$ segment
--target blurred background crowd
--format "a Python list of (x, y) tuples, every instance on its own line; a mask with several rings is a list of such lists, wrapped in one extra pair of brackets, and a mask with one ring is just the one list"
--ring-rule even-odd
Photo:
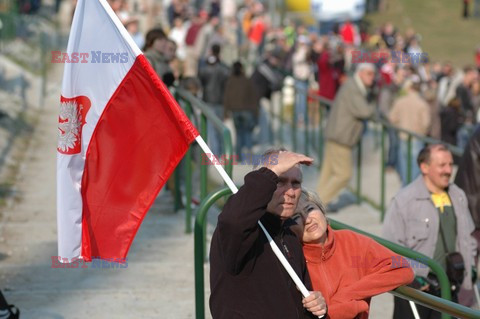
[[(423, 36), (412, 27), (402, 29), (390, 22), (374, 25), (364, 18), (363, 14), (383, 10), (387, 3), (379, 0), (357, 1), (362, 4), (362, 14), (312, 21), (293, 15), (285, 15), (285, 6), (293, 1), (223, 0), (107, 0), (137, 45), (142, 49), (158, 75), (171, 90), (181, 87), (204, 101), (217, 115), (235, 128), (235, 153), (241, 158), (252, 151), (255, 145), (265, 143), (267, 138), (268, 111), (272, 101), (272, 93), (284, 91), (286, 87), (295, 88), (292, 98), (284, 97), (295, 111), (295, 122), (300, 126), (321, 124), (318, 109), (309, 107), (312, 95), (324, 100), (328, 106), (334, 100), (339, 89), (360, 63), (369, 62), (375, 65), (375, 76), (368, 98), (377, 105), (376, 117), (417, 135), (432, 137), (463, 149), (480, 120), (480, 80), (478, 75), (480, 67), (480, 45), (472, 40), (470, 58), (460, 63), (440, 59), (422, 48)], [(26, 38), (40, 28), (36, 25), (30, 28), (26, 27), (35, 16), (55, 13), (69, 25), (76, 0), (23, 0), (15, 2), (17, 12), (22, 18), (16, 29), (16, 36)], [(386, 164), (387, 170), (397, 170), (404, 186), (407, 181), (401, 161), (405, 158), (401, 147), (407, 138), (407, 134), (398, 133), (396, 129), (388, 129), (389, 149)], [(479, 18), (480, 6), (478, 1), (463, 1), (460, 18)], [(219, 155), (223, 153), (220, 133), (211, 126), (209, 130), (209, 143), (214, 154)], [(2, 51), (13, 51), (12, 59), (22, 56), (13, 49), (20, 41), (12, 41)], [(0, 14), (0, 34), (7, 32), (7, 16)], [(422, 142), (413, 140), (412, 161), (417, 154)], [(413, 178), (419, 173), (417, 166), (413, 165)], [(0, 1), (4, 11), (9, 1)], [(310, 1), (312, 11), (318, 1)]]
[[(297, 118), (301, 126), (307, 106), (301, 92), (315, 93), (328, 100), (333, 100), (339, 88), (360, 61), (354, 58), (361, 52), (360, 62), (374, 62), (377, 70), (371, 97), (377, 101), (379, 115), (396, 126), (424, 136), (429, 136), (464, 148), (480, 118), (480, 80), (478, 74), (480, 67), (480, 47), (472, 43), (471, 60), (458, 67), (447, 61), (441, 61), (422, 49), (422, 36), (412, 28), (401, 30), (391, 23), (371, 27), (360, 21), (347, 20), (331, 24), (320, 30), (299, 20), (287, 19), (282, 24), (272, 21), (267, 2), (248, 0), (243, 1), (227, 0), (197, 1), (173, 0), (160, 3), (144, 1), (110, 0), (110, 4), (137, 44), (143, 50), (159, 75), (168, 86), (185, 85), (214, 109), (219, 116), (225, 118), (233, 116), (239, 140), (238, 154), (245, 147), (250, 150), (256, 138), (246, 135), (253, 130), (251, 118), (257, 124), (263, 99), (269, 99), (272, 92), (282, 89), (285, 77), (293, 78), (299, 97), (296, 104)], [(396, 168), (398, 145), (403, 136), (390, 132), (390, 150), (387, 164), (388, 168)], [(213, 140), (212, 148), (216, 154), (221, 152)], [(423, 121), (411, 121), (417, 114)], [(411, 105), (407, 112), (403, 104)], [(413, 58), (405, 61), (404, 56)], [(368, 59), (375, 56), (382, 59)], [(245, 77), (243, 81), (234, 79)]]

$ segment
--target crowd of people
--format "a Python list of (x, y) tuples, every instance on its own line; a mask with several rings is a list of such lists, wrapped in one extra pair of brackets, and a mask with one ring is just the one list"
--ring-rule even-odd
[[(301, 188), (302, 175), (298, 165), (311, 163), (311, 159), (299, 154), (278, 150), (268, 154), (278, 156), (278, 165), (262, 167), (247, 175), (244, 186), (228, 202), (220, 216), (211, 247), (211, 290), (210, 307), (214, 318), (246, 317), (251, 318), (289, 317), (302, 318), (327, 314), (328, 318), (368, 318), (370, 297), (405, 284), (439, 296), (438, 280), (428, 267), (411, 269), (407, 263), (393, 263), (399, 256), (368, 239), (353, 233), (332, 230), (325, 215), (333, 201), (347, 184), (352, 174), (352, 151), (365, 130), (365, 120), (376, 118), (394, 126), (388, 128), (389, 148), (386, 166), (397, 171), (404, 188), (394, 197), (385, 217), (384, 237), (417, 251), (439, 262), (449, 274), (454, 299), (465, 305), (472, 306), (472, 270), (476, 265), (477, 244), (474, 220), (478, 222), (478, 182), (467, 175), (464, 190), (450, 183), (453, 164), (469, 161), (454, 157), (448, 149), (440, 144), (427, 145), (418, 137), (409, 142), (409, 135), (426, 136), (469, 150), (479, 148), (472, 137), (480, 120), (480, 51), (476, 51), (471, 63), (457, 69), (449, 62), (438, 62), (421, 47), (422, 37), (411, 28), (401, 32), (390, 22), (370, 32), (352, 21), (336, 24), (328, 35), (320, 35), (300, 23), (288, 23), (284, 27), (273, 26), (261, 1), (210, 1), (206, 7), (198, 8), (186, 1), (172, 0), (166, 11), (168, 23), (149, 30), (144, 38), (140, 36), (137, 19), (128, 14), (122, 0), (112, 0), (112, 6), (161, 79), (170, 87), (182, 87), (204, 101), (221, 120), (233, 118), (237, 136), (235, 152), (241, 160), (261, 138), (266, 129), (262, 114), (268, 107), (273, 93), (283, 88), (285, 76), (293, 76), (295, 85), (295, 115), (299, 125), (318, 124), (311, 114), (308, 95), (313, 92), (329, 102), (325, 131), (325, 153), (317, 191), (326, 208), (314, 194)], [(259, 226), (260, 219), (312, 294), (304, 299), (277, 263)], [(398, 298), (395, 302), (394, 318), (414, 318), (409, 303)], [(208, 132), (210, 146), (215, 156), (223, 153), (221, 136), (211, 125)], [(418, 306), (422, 318), (439, 318), (440, 313)], [(357, 253), (362, 266), (352, 273), (351, 252)], [(459, 254), (463, 268), (452, 275), (451, 264)], [(303, 248), (295, 243), (295, 236), (303, 240)], [(255, 125), (261, 128), (258, 136), (253, 136)], [(470, 165), (479, 165), (470, 159)]]
[[(221, 120), (232, 119), (237, 135), (235, 153), (243, 161), (256, 142), (265, 142), (266, 122), (262, 119), (274, 92), (282, 90), (286, 75), (293, 76), (295, 84), (295, 115), (299, 125), (318, 124), (311, 116), (308, 94), (313, 92), (329, 102), (325, 131), (325, 152), (316, 194), (302, 187), (302, 165), (311, 165), (313, 158), (280, 149), (267, 151), (261, 165), (245, 176), (245, 183), (236, 194), (230, 197), (219, 217), (210, 250), (210, 309), (214, 318), (314, 318), (321, 316), (332, 319), (368, 318), (371, 297), (407, 284), (433, 295), (439, 295), (438, 280), (428, 267), (415, 268), (405, 259), (366, 237), (350, 231), (336, 231), (331, 228), (326, 215), (332, 202), (348, 183), (352, 174), (352, 152), (365, 130), (365, 120), (376, 117), (401, 129), (389, 128), (389, 153), (385, 165), (397, 171), (404, 187), (394, 197), (388, 209), (383, 227), (383, 237), (421, 253), (437, 261), (447, 271), (454, 300), (468, 306), (472, 305), (478, 242), (480, 238), (479, 182), (480, 127), (480, 48), (473, 59), (458, 71), (450, 62), (437, 62), (421, 48), (422, 37), (411, 28), (402, 33), (389, 22), (371, 32), (348, 20), (334, 26), (329, 35), (320, 35), (300, 23), (289, 22), (284, 27), (272, 24), (263, 2), (255, 0), (211, 0), (200, 6), (201, 1), (171, 0), (163, 9), (163, 21), (144, 20), (137, 14), (148, 9), (124, 0), (109, 0), (110, 5), (165, 85), (174, 90), (179, 87), (202, 99)], [(304, 298), (274, 255), (263, 231), (267, 231), (311, 294)], [(437, 139), (465, 150), (463, 158), (457, 158), (442, 144), (425, 145), (421, 139), (408, 140), (408, 132)], [(413, 318), (412, 306), (406, 301), (396, 297), (393, 318)], [(221, 135), (211, 124), (208, 128), (209, 145), (216, 156), (223, 153)], [(440, 313), (418, 305), (421, 319), (440, 318)], [(7, 303), (0, 292), (0, 310), (12, 316), (19, 311)], [(454, 161), (461, 165), (454, 184), (450, 183)], [(260, 127), (258, 136), (252, 135), (256, 126)], [(411, 143), (411, 158), (406, 157)]]
[[(300, 23), (288, 22), (286, 26), (274, 26), (266, 13), (267, 8), (259, 1), (211, 0), (206, 7), (198, 8), (191, 1), (174, 0), (164, 9), (166, 18), (163, 23), (143, 33), (139, 31), (140, 21), (128, 7), (126, 0), (111, 0), (112, 7), (160, 76), (168, 86), (197, 82), (197, 94), (212, 107), (221, 119), (233, 118), (239, 137), (235, 152), (240, 157), (251, 151), (254, 142), (265, 142), (264, 134), (266, 122), (262, 117), (263, 109), (267, 107), (272, 93), (281, 89), (286, 75), (294, 77), (296, 90), (295, 106), (296, 118), (300, 125), (305, 121), (314, 121), (306, 94), (313, 92), (333, 102), (341, 87), (359, 64), (367, 62), (375, 65), (374, 80), (368, 91), (380, 117), (397, 127), (422, 136), (428, 136), (464, 148), (480, 118), (480, 80), (478, 75), (480, 50), (476, 51), (471, 63), (457, 69), (449, 62), (439, 62), (421, 47), (422, 37), (411, 28), (402, 33), (390, 22), (371, 31), (350, 21), (335, 25), (328, 35), (321, 35)], [(390, 128), (387, 167), (397, 170), (403, 185), (420, 174), (416, 168), (407, 176), (406, 134)], [(213, 153), (219, 156), (222, 152), (217, 131), (212, 128), (210, 134)], [(415, 163), (415, 156), (421, 147), (421, 141), (414, 140), (411, 163)], [(261, 132), (258, 137), (252, 137), (253, 129), (246, 122), (255, 124)], [(245, 81), (237, 81), (240, 67)], [(240, 85), (246, 94), (235, 94)], [(236, 96), (235, 106), (226, 97)], [(419, 120), (410, 121), (411, 117)]]

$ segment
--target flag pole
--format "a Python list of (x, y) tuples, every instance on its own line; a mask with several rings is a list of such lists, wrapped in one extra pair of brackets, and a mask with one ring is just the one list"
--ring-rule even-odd
[[(258, 224), (265, 234), (273, 251), (300, 291), (304, 297), (308, 297), (310, 293), (305, 286), (291, 266), (270, 235), (263, 225), (259, 220)], [(213, 164), (225, 182), (232, 192), (234, 194), (238, 192), (238, 189), (226, 172), (223, 167), (219, 163), (219, 161), (213, 161)], [(196, 138), (197, 142), (202, 149), (205, 154), (213, 154), (209, 147), (199, 134)], [(323, 316), (319, 316), (319, 318), (323, 318)]]

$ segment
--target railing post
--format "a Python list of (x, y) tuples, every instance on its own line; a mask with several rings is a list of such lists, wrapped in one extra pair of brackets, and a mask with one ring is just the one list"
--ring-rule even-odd
[(228, 160), (225, 161), (225, 166), (224, 168), (228, 176), (232, 177), (233, 169), (233, 148), (231, 134), (230, 130), (226, 127), (223, 132), (224, 146), (226, 157)]
[(362, 154), (362, 141), (361, 138), (358, 144), (357, 157), (357, 172), (356, 189), (357, 203), (358, 205), (361, 204), (361, 174)]
[(205, 248), (204, 250), (206, 239), (206, 216), (209, 209), (220, 197), (228, 195), (231, 191), (227, 186), (221, 189), (216, 191), (204, 199), (199, 207), (198, 213), (195, 221), (194, 238), (194, 262), (195, 284), (195, 307), (196, 319), (205, 319), (205, 304), (204, 281), (204, 274)]
[(308, 115), (308, 97), (307, 92), (304, 92), (303, 97), (305, 100), (305, 105), (306, 105), (304, 113), (304, 127), (305, 133), (304, 131), (305, 137), (305, 155), (309, 156), (309, 145), (310, 143), (309, 138), (309, 134)]
[[(208, 160), (204, 161), (202, 160), (200, 164), (200, 200), (202, 201), (207, 195), (208, 172), (208, 165), (209, 161)], [(207, 131), (207, 120), (206, 115), (202, 113), (200, 117), (200, 133), (204, 140), (206, 141), (208, 140)], [(209, 155), (213, 156), (213, 154), (204, 154), (201, 150), (202, 158)]]
[(273, 145), (274, 143), (273, 129), (274, 123), (274, 106), (275, 102), (274, 95), (273, 93), (270, 98), (269, 108), (270, 118), (268, 121), (268, 131), (270, 144)]
[(280, 115), (279, 133), (279, 140), (281, 145), (283, 145), (284, 141), (284, 135), (283, 137), (284, 131), (284, 127), (283, 129), (284, 123), (284, 105), (283, 100), (284, 102), (283, 90), (281, 91), (280, 104)]
[[(174, 172), (174, 211), (177, 212), (181, 209), (181, 202), (182, 200), (180, 194), (180, 167), (183, 160), (185, 163), (185, 159), (182, 159), (182, 160), (176, 168)], [(175, 92), (175, 99), (180, 102), (180, 97), (178, 93), (179, 92)]]
[(320, 116), (319, 125), (319, 132), (318, 136), (319, 140), (318, 146), (318, 150), (319, 166), (321, 166), (321, 164), (323, 161), (323, 150), (324, 146), (323, 135), (323, 114), (324, 114), (323, 110), (323, 106), (321, 102), (319, 104), (319, 118)]
[(313, 152), (318, 151), (317, 146), (318, 148), (317, 140), (318, 136), (316, 131), (318, 126), (318, 125), (315, 124), (315, 117), (316, 111), (314, 110), (318, 110), (318, 108), (316, 104), (315, 105), (311, 105), (307, 107), (309, 110), (309, 117), (310, 133), (312, 142), (312, 146)]
[(233, 149), (232, 142), (231, 133), (229, 129), (225, 128), (223, 132), (224, 145), (226, 157), (228, 159), (225, 164), (224, 168), (228, 176), (232, 178), (233, 170), (233, 156), (232, 158), (233, 153)]
[[(192, 146), (190, 146), (186, 153), (185, 157), (186, 177), (186, 187), (185, 194), (186, 198), (185, 209), (185, 231), (187, 234), (192, 232), (192, 228), (191, 222), (192, 210), (191, 204), (192, 202), (192, 153), (191, 155), (192, 150)], [(185, 101), (186, 106), (185, 111), (188, 118), (191, 119), (192, 111), (191, 105), (189, 101)]]
[(174, 211), (177, 212), (180, 210), (181, 206), (180, 186), (180, 169), (181, 161), (175, 170), (174, 173)]
[(294, 152), (298, 151), (297, 150), (297, 124), (296, 105), (296, 98), (297, 90), (295, 86), (294, 89), (295, 94), (294, 103), (292, 109), (292, 127), (291, 125), (292, 131), (292, 144)]
[(40, 107), (44, 108), (45, 104), (45, 99), (47, 88), (47, 60), (46, 62), (47, 56), (47, 36), (45, 32), (41, 32), (41, 38), (40, 36), (41, 46), (41, 75), (42, 73), (41, 80), (41, 94)]
[(408, 136), (407, 145), (407, 184), (411, 183), (412, 177), (411, 157), (412, 155), (412, 135), (409, 134)]
[(380, 123), (381, 127), (381, 154), (380, 163), (381, 169), (380, 173), (381, 181), (380, 202), (380, 208), (381, 216), (380, 221), (383, 222), (385, 213), (385, 202), (386, 184), (385, 163), (385, 141), (386, 129), (384, 125)]

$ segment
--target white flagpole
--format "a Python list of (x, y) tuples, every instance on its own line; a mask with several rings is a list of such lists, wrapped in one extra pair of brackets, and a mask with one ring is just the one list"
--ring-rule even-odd
[(412, 311), (414, 315), (415, 319), (420, 319), (420, 317), (416, 306), (414, 302), (410, 300), (409, 303)]
[[(265, 234), (273, 251), (300, 291), (304, 297), (308, 297), (310, 293), (305, 286), (293, 269), (272, 238), (264, 227), (262, 223), (259, 220), (258, 223)], [(225, 171), (218, 161), (213, 161), (213, 164), (232, 192), (234, 194), (238, 192), (238, 189), (231, 179)], [(209, 147), (199, 134), (196, 138), (197, 143), (199, 144), (205, 154), (213, 154)], [(319, 316), (319, 318), (323, 318), (323, 316)]]

